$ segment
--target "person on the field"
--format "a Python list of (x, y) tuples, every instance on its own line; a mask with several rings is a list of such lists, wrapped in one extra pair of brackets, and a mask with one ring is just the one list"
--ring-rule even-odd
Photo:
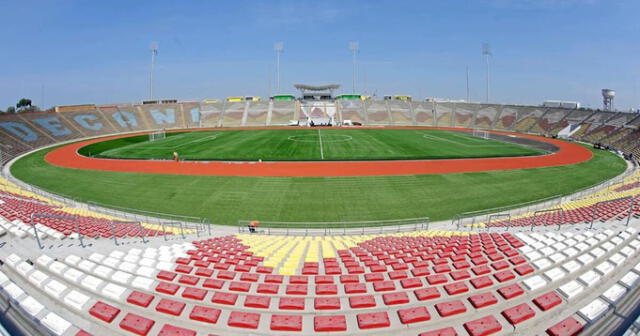
[(179, 160), (179, 155), (175, 150), (173, 153), (173, 160), (176, 162), (180, 161)]

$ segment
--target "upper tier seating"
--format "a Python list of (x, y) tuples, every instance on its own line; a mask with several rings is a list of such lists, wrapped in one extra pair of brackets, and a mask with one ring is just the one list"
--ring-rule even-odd
[[(290, 121), (306, 118), (298, 101), (271, 101), (267, 102), (206, 103), (188, 102), (165, 104), (129, 104), (97, 106), (88, 110), (61, 112), (44, 112), (0, 115), (0, 162), (5, 162), (27, 151), (59, 142), (89, 137), (130, 132), (145, 132), (163, 129), (178, 129), (198, 127), (222, 127), (287, 125)], [(349, 120), (367, 125), (410, 125), (493, 129), (554, 135), (569, 124), (582, 126), (571, 137), (577, 140), (600, 141), (611, 146), (622, 140), (635, 130), (640, 122), (637, 115), (628, 113), (585, 110), (564, 110), (525, 106), (467, 103), (384, 101), (339, 99), (337, 103), (336, 121)]]

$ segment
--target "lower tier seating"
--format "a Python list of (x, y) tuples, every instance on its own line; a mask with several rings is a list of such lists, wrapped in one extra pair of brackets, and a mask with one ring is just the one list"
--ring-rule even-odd
[(369, 334), (438, 335), (446, 334), (477, 335), (522, 333), (575, 334), (612, 312), (617, 302), (636, 290), (640, 273), (640, 239), (635, 228), (612, 227), (611, 229), (558, 232), (474, 233), (465, 232), (429, 231), (371, 236), (335, 237), (303, 237), (234, 235), (156, 247), (91, 252), (86, 255), (56, 255), (55, 251), (48, 251), (31, 260), (15, 253), (6, 256), (0, 269), (0, 292), (55, 335), (113, 334), (136, 335), (189, 335), (304, 334), (329, 333), (339, 335)]

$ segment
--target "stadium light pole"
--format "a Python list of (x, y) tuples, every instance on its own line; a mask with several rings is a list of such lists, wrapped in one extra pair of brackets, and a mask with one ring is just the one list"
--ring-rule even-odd
[(470, 98), (469, 81), (469, 68), (467, 64), (466, 69), (466, 100), (468, 104), (470, 102)]
[(152, 42), (150, 47), (151, 53), (151, 59), (150, 80), (150, 100), (153, 100), (154, 92), (154, 78), (155, 58), (158, 53), (158, 43), (156, 42)]
[(356, 56), (359, 51), (359, 43), (357, 42), (350, 42), (349, 44), (349, 48), (352, 53), (353, 68), (352, 89), (352, 93), (356, 95)]
[(492, 51), (489, 43), (483, 43), (482, 48), (482, 53), (484, 57), (485, 55), (486, 65), (486, 102), (488, 103), (490, 99), (490, 58), (492, 55)]
[(284, 50), (283, 42), (278, 42), (274, 44), (274, 50), (276, 53), (276, 62), (277, 82), (276, 84), (277, 88), (277, 93), (279, 94), (281, 93), (280, 78), (280, 57)]

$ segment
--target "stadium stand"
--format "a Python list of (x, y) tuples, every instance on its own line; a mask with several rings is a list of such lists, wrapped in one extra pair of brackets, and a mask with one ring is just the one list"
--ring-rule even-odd
[[(583, 330), (596, 334), (610, 334), (630, 318), (620, 313), (639, 306), (640, 242), (637, 229), (640, 224), (640, 173), (634, 172), (621, 181), (551, 206), (548, 212), (526, 212), (510, 218), (458, 227), (397, 233), (330, 235), (319, 231), (303, 237), (237, 233), (222, 229), (212, 234), (196, 229), (187, 231), (105, 214), (96, 209), (78, 207), (26, 190), (5, 179), (0, 179), (0, 280), (0, 303), (33, 334), (79, 335), (96, 334), (178, 335), (313, 334), (325, 332), (340, 335), (368, 334), (429, 335), (444, 334), (474, 335), (522, 333), (526, 334), (573, 335)], [(105, 106), (85, 111), (0, 116), (1, 147), (11, 156), (57, 142), (99, 135), (161, 128), (206, 127), (248, 124), (258, 119), (269, 125), (284, 124), (299, 117), (299, 102), (277, 101), (255, 107), (257, 119), (250, 119), (252, 107), (194, 103)], [(564, 125), (588, 123), (593, 132), (604, 125), (613, 127), (603, 139), (626, 151), (639, 150), (638, 116), (592, 111), (546, 111), (539, 108), (472, 104), (401, 103), (367, 102), (339, 103), (338, 112), (343, 119), (391, 124), (404, 117), (403, 121), (432, 127), (434, 106), (439, 126), (471, 125), (483, 128), (537, 130), (552, 134)], [(36, 118), (53, 117), (44, 125), (64, 127), (71, 132), (57, 137)], [(385, 111), (387, 117), (369, 119), (376, 111)], [(46, 249), (37, 248), (36, 233)], [(78, 245), (80, 236), (91, 249)]]
[(270, 125), (286, 125), (289, 121), (293, 120), (297, 120), (300, 118), (299, 105), (298, 101), (273, 101), (273, 106), (271, 116), (271, 118), (268, 123)]
[(538, 120), (529, 131), (529, 132), (548, 135), (552, 135), (554, 130), (556, 129), (560, 130), (568, 125), (565, 119), (571, 112), (571, 110), (557, 109), (550, 109), (543, 115), (545, 116), (539, 118)]
[(366, 101), (365, 104), (367, 118), (369, 124), (376, 125), (391, 125), (391, 118), (390, 114), (389, 107), (386, 101)]
[(453, 115), (454, 111), (453, 110), (453, 104), (444, 103), (442, 104), (437, 104), (436, 106), (434, 115), (436, 116), (436, 121), (434, 126), (443, 127), (452, 127), (454, 122)]
[(498, 114), (499, 106), (481, 106), (477, 107), (469, 106), (469, 108), (473, 108), (477, 110), (473, 124), (473, 128), (479, 128), (488, 129), (492, 128), (497, 119)]
[(96, 334), (131, 333), (146, 335), (217, 333), (226, 335), (336, 332), (340, 334), (392, 333), (402, 335), (429, 335), (443, 328), (453, 334), (483, 335), (489, 332), (547, 333), (551, 335), (575, 334), (586, 328), (601, 328), (605, 316), (615, 317), (616, 307), (629, 300), (637, 300), (640, 240), (637, 229), (613, 225), (606, 229), (581, 231), (499, 232), (423, 231), (376, 235), (296, 237), (237, 234), (140, 248), (80, 249), (64, 253), (53, 250), (31, 252), (19, 251), (3, 255), (0, 279), (2, 296), (19, 307), (26, 316), (41, 322), (42, 327), (58, 335), (70, 335), (89, 331)]
[(549, 109), (545, 108), (533, 107), (522, 107), (519, 112), (518, 117), (513, 129), (518, 132), (527, 132), (537, 124), (541, 118), (545, 116)]
[(391, 123), (394, 125), (414, 125), (414, 116), (411, 104), (406, 101), (396, 100), (394, 101), (385, 101), (388, 107), (391, 119)]
[(249, 106), (249, 102), (225, 102), (221, 118), (221, 122), (223, 126), (241, 126), (243, 120), (248, 106)]
[[(58, 112), (45, 112), (0, 115), (0, 161), (5, 162), (26, 151), (60, 142), (89, 137), (129, 132), (202, 127), (215, 127), (287, 125), (293, 120), (300, 120), (302, 114), (300, 101), (273, 101), (269, 102), (246, 102), (228, 103), (210, 102), (204, 103), (191, 102), (160, 104), (127, 104), (98, 106), (88, 105), (71, 109), (62, 109)], [(640, 121), (640, 115), (633, 113), (583, 110), (550, 109), (527, 106), (458, 103), (440, 102), (418, 102), (339, 99), (337, 103), (337, 121), (349, 120), (367, 125), (412, 125), (450, 127), (454, 126), (514, 131), (554, 136), (570, 124), (575, 130), (570, 137), (576, 140), (603, 144), (625, 152), (638, 154), (637, 131)]]
[(272, 105), (270, 102), (259, 101), (257, 102), (249, 102), (246, 114), (242, 123), (243, 126), (263, 126), (267, 124), (267, 118)]
[(200, 126), (205, 127), (221, 127), (221, 119), (223, 107), (222, 103), (200, 103)]
[(454, 124), (457, 127), (468, 127), (474, 123), (475, 118), (477, 111), (474, 109), (470, 109), (466, 107), (471, 107), (466, 104), (462, 105), (458, 105), (454, 104), (453, 108), (455, 117)]
[(519, 111), (517, 107), (503, 106), (498, 112), (499, 114), (494, 125), (494, 129), (505, 130), (512, 130), (516, 123), (518, 119), (519, 115), (518, 116)]
[(417, 126), (418, 125), (433, 125), (434, 123), (435, 106), (432, 103), (414, 102), (410, 104), (413, 106), (413, 110)]

